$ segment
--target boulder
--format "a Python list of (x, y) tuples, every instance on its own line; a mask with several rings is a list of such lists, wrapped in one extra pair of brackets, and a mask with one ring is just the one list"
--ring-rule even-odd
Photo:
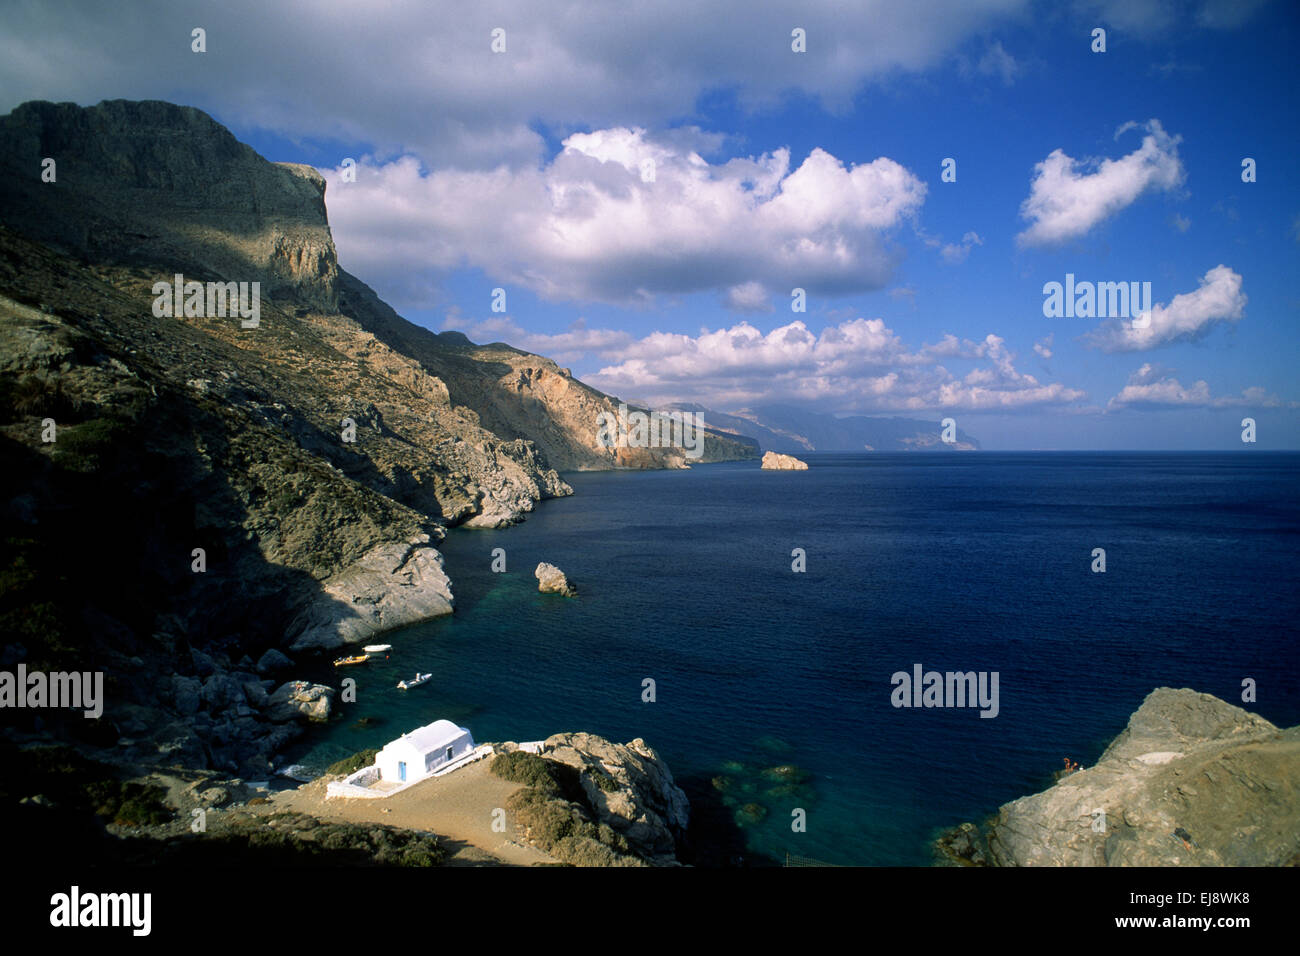
[(790, 455), (781, 454), (769, 451), (764, 454), (761, 463), (761, 468), (767, 470), (808, 470), (808, 464)]
[(569, 597), (576, 596), (577, 590), (567, 579), (564, 573), (558, 568), (548, 563), (542, 562), (537, 565), (534, 573), (539, 582), (538, 590), (543, 593), (555, 593)]
[(201, 692), (203, 687), (200, 681), (194, 678), (174, 675), (172, 679), (172, 687), (175, 706), (178, 712), (183, 715), (193, 715), (200, 709), (202, 702)]
[(206, 678), (210, 676), (215, 672), (216, 668), (213, 658), (204, 652), (193, 649), (191, 651), (191, 660), (197, 675), (201, 678)]
[(210, 710), (217, 711), (245, 703), (245, 695), (243, 689), (235, 679), (226, 674), (216, 673), (211, 676), (204, 682), (201, 697)]
[(245, 697), (249, 705), (255, 708), (260, 708), (265, 707), (269, 700), (269, 696), (268, 692), (261, 682), (256, 680), (252, 681), (247, 681), (242, 684)]
[(327, 721), (331, 712), (334, 689), (327, 686), (309, 683), (305, 681), (295, 681), (283, 684), (271, 694), (265, 710), (265, 716), (272, 721), (281, 722), (288, 721), (301, 716), (313, 721)]
[(283, 671), (293, 666), (292, 660), (275, 648), (270, 648), (260, 657), (255, 666), (257, 673), (263, 675)]

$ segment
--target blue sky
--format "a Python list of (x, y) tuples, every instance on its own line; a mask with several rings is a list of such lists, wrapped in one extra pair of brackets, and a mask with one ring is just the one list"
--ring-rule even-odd
[[(5, 110), (26, 99), (160, 98), (202, 107), (270, 160), (313, 163), (330, 180), (327, 202), (341, 262), (413, 321), (543, 353), (612, 395), (652, 402), (696, 401), (723, 411), (791, 401), (822, 412), (953, 418), (987, 448), (1300, 448), (1296, 334), (1300, 297), (1293, 285), (1300, 245), (1294, 57), (1300, 22), (1294, 4), (1165, 0), (1060, 4), (987, 0), (958, 4), (773, 5), (745, 18), (692, 5), (624, 16), (590, 4), (449, 6), (438, 19), (427, 5), (396, 3), (381, 16), (329, 5), (157, 7), (152, 36), (34, 6), (15, 18), (10, 65), (0, 70)], [(1098, 318), (1045, 318), (1043, 283), (1149, 281), (1156, 310), (1140, 331)], [(208, 52), (190, 51), (189, 28), (207, 22)], [(75, 52), (108, 36), (116, 58)], [(1258, 445), (1242, 446), (1240, 420), (1256, 419)], [(793, 26), (807, 29), (807, 53), (790, 51)], [(806, 288), (807, 312), (791, 312), (791, 287)], [(506, 29), (505, 53), (489, 50), (490, 29)], [(943, 158), (956, 159), (957, 182), (940, 181)], [(1242, 182), (1242, 158), (1256, 159), (1257, 182)], [(1106, 53), (1091, 51), (1093, 27), (1106, 29)], [(492, 289), (506, 290), (506, 312), (492, 312)], [(343, 157), (358, 161), (356, 181), (343, 181)], [(143, 68), (132, 48), (153, 45)]]

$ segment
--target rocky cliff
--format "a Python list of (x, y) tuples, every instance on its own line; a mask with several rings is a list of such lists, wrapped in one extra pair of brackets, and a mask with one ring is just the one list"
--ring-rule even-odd
[[(31, 102), (0, 118), (0, 441), (6, 464), (0, 479), (1, 665), (107, 671), (113, 701), (92, 734), (109, 746), (126, 737), (134, 760), (149, 754), (262, 775), (291, 730), (269, 718), (268, 697), (292, 672), (270, 677), (253, 667), (271, 649), (300, 652), (340, 646), (453, 609), (453, 594), (437, 546), (448, 526), (500, 527), (520, 520), (544, 498), (572, 493), (555, 468), (673, 467), (671, 450), (638, 450), (625, 462), (598, 445), (595, 412), (617, 404), (536, 355), (437, 335), (407, 322), (338, 265), (325, 211), (324, 180), (310, 167), (267, 162), (199, 110), (155, 102), (110, 101), (91, 107)], [(179, 274), (188, 283), (261, 283), (257, 325), (186, 293), (182, 310), (160, 308), (155, 286)], [(753, 448), (715, 435), (708, 447), (714, 457), (746, 457)]]
[(540, 756), (521, 752), (513, 741), (497, 745), (491, 771), (507, 779), (528, 785), (510, 797), (507, 807), (514, 814), (521, 838), (564, 862), (581, 866), (678, 865), (677, 851), (690, 823), (690, 804), (659, 754), (640, 737), (622, 745), (589, 733), (558, 733), (544, 740)]
[(1094, 765), (1066, 773), (1048, 790), (1007, 803), (983, 828), (968, 823), (944, 835), (937, 845), (943, 860), (963, 864), (1010, 866), (1276, 866), (1300, 862), (1300, 727), (1281, 730), (1268, 721), (1207, 694), (1160, 687), (1151, 693)]

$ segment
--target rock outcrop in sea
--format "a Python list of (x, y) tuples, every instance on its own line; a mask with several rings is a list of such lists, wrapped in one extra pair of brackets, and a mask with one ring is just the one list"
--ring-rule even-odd
[(548, 563), (543, 562), (538, 564), (535, 570), (535, 576), (539, 581), (538, 590), (543, 593), (556, 593), (568, 597), (576, 596), (577, 588), (569, 582), (565, 574), (557, 567)]
[(1158, 688), (1150, 694), (1094, 765), (1064, 774), (1052, 788), (1005, 804), (982, 828), (968, 822), (942, 836), (936, 845), (941, 861), (966, 865), (1027, 866), (1274, 866), (1300, 863), (1300, 726), (1284, 729), (1213, 696), (1186, 689)]
[(760, 468), (768, 470), (807, 470), (809, 465), (794, 456), (768, 451), (763, 455)]

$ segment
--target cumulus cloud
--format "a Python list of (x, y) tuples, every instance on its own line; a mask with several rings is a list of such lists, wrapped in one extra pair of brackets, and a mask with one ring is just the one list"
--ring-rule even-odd
[(413, 156), (379, 164), (364, 158), (353, 182), (341, 182), (341, 169), (327, 170), (329, 210), (342, 263), (403, 304), (403, 291), (409, 291), (411, 278), (468, 266), (480, 269), (495, 281), (520, 285), (547, 299), (649, 305), (660, 295), (727, 289), (727, 305), (755, 311), (767, 295), (802, 287), (809, 294), (843, 294), (880, 288), (892, 277), (897, 254), (885, 242), (889, 229), (914, 215), (926, 197), (926, 184), (898, 163), (885, 157), (851, 167), (819, 148), (792, 170), (788, 149), (712, 164), (680, 142), (649, 136), (643, 129), (614, 128), (569, 136), (553, 161), (541, 167), (485, 171), (423, 170)]
[(1046, 338), (1033, 344), (1033, 351), (1044, 359), (1051, 359), (1053, 355), (1052, 346), (1054, 335), (1050, 333)]
[(1221, 264), (1204, 274), (1196, 291), (1177, 295), (1168, 305), (1155, 304), (1148, 315), (1132, 319), (1109, 319), (1092, 332), (1082, 337), (1085, 343), (1107, 352), (1137, 351), (1201, 338), (1218, 325), (1234, 323), (1243, 318), (1247, 297), (1242, 291), (1243, 280), (1241, 275)]
[[(795, 11), (784, 4), (751, 4), (740, 17), (731, 5), (668, 0), (639, 4), (560, 0), (524, 4), (510, 0), (395, 0), (369, 5), (313, 0), (225, 0), (195, 9), (169, 0), (137, 0), (128, 19), (110, 6), (66, 0), (47, 0), (7, 10), (0, 48), (0, 111), (32, 98), (94, 102), (103, 97), (182, 99), (244, 129), (260, 127), (290, 138), (328, 136), (341, 143), (364, 143), (385, 158), (411, 152), (430, 166), (488, 169), (504, 161), (513, 167), (535, 164), (546, 152), (540, 127), (560, 135), (581, 127), (640, 125), (653, 128), (694, 112), (702, 94), (719, 89), (733, 91), (745, 110), (777, 105), (792, 91), (837, 110), (873, 80), (931, 69), (978, 36), (1030, 9), (1030, 0), (913, 0), (907, 3), (804, 0)], [(207, 30), (208, 50), (200, 62), (190, 51), (190, 30), (198, 24)], [(791, 54), (791, 28), (806, 29), (808, 54)], [(506, 31), (506, 52), (492, 53), (489, 33), (498, 26)]]
[[(1074, 159), (1058, 148), (1036, 166), (1030, 196), (1021, 205), (1021, 216), (1032, 224), (1016, 238), (1021, 245), (1049, 245), (1084, 235), (1096, 225), (1128, 207), (1149, 189), (1173, 190), (1183, 182), (1184, 170), (1176, 148), (1182, 137), (1168, 135), (1158, 120), (1152, 119), (1142, 127), (1146, 132), (1138, 149), (1119, 159), (1082, 162)], [(1116, 137), (1139, 125), (1129, 122), (1121, 127)]]
[(773, 308), (769, 295), (761, 283), (752, 281), (730, 288), (725, 298), (725, 304), (728, 309), (739, 312), (772, 312)]
[[(654, 333), (617, 350), (616, 361), (584, 379), (611, 394), (633, 395), (656, 404), (687, 399), (725, 410), (761, 401), (814, 402), (847, 412), (966, 410), (1011, 410), (1044, 405), (1066, 405), (1084, 400), (1085, 392), (1056, 383), (1045, 384), (1015, 368), (1014, 357), (1001, 337), (992, 334), (977, 342), (948, 335), (938, 344), (914, 352), (880, 319), (855, 318), (812, 332), (803, 321), (794, 321), (765, 333), (745, 321), (726, 329), (704, 330), (698, 335)], [(938, 362), (943, 357), (975, 360), (982, 363), (960, 378)]]
[(1117, 409), (1132, 407), (1151, 407), (1155, 408), (1196, 407), (1218, 408), (1235, 407), (1280, 407), (1283, 403), (1260, 387), (1247, 388), (1238, 396), (1213, 397), (1207, 382), (1201, 379), (1186, 387), (1173, 377), (1175, 370), (1147, 363), (1132, 374), (1127, 385), (1108, 402), (1107, 409)]

